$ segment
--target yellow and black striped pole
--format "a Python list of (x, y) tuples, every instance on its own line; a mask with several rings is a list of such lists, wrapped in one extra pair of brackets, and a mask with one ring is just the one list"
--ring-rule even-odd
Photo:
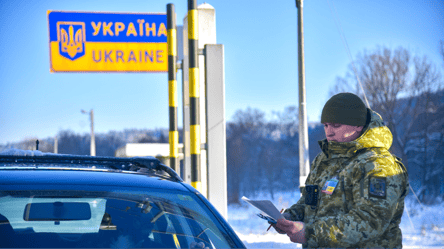
[(168, 63), (169, 105), (169, 137), (170, 159), (170, 167), (174, 170), (180, 175), (180, 169), (178, 166), (178, 144), (179, 138), (178, 134), (177, 111), (177, 91), (176, 70), (177, 72), (176, 59), (177, 53), (176, 26), (174, 4), (167, 4), (167, 32), (168, 54)]
[(200, 90), (199, 78), (198, 57), (198, 13), (196, 0), (188, 0), (188, 32), (189, 66), (189, 85), (190, 107), (190, 124), (191, 170), (191, 180), (192, 186), (201, 192), (202, 191), (201, 176), (200, 172), (201, 168), (200, 162), (201, 158), (201, 152), (200, 148), (201, 144), (200, 135), (200, 108), (199, 104)]

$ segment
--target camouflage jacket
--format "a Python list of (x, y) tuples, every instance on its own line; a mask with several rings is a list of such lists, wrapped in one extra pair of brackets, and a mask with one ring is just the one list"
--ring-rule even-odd
[[(343, 143), (324, 140), (319, 141), (322, 152), (317, 155), (311, 166), (311, 170), (305, 183), (305, 187), (300, 200), (285, 211), (291, 214), (291, 221), (304, 221), (307, 242), (304, 247), (315, 248), (319, 247), (336, 248), (346, 248), (350, 247), (363, 248), (377, 247), (390, 248), (402, 248), (402, 235), (399, 226), (404, 208), (404, 199), (409, 189), (407, 170), (397, 157), (393, 156), (388, 150), (391, 146), (393, 137), (389, 129), (385, 126), (381, 117), (378, 113), (368, 109), (370, 122), (359, 137), (353, 141)], [(314, 188), (318, 188), (315, 194)]]

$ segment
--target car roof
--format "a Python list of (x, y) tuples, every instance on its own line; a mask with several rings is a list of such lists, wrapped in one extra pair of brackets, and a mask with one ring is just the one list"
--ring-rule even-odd
[(129, 158), (107, 157), (70, 155), (63, 154), (43, 153), (39, 151), (31, 151), (12, 149), (0, 153), (0, 185), (9, 184), (36, 185), (49, 184), (62, 185), (66, 184), (75, 185), (106, 186), (137, 187), (146, 187), (189, 191), (182, 183), (183, 181), (174, 170), (167, 166), (162, 164), (159, 160), (153, 157), (135, 157)]
[(170, 181), (163, 178), (144, 174), (130, 173), (108, 172), (76, 170), (47, 170), (43, 169), (35, 170), (26, 169), (26, 170), (9, 169), (7, 170), (0, 170), (0, 185), (31, 185), (37, 188), (39, 188), (50, 185), (67, 186), (65, 185), (80, 186), (88, 186), (92, 190), (97, 189), (97, 187), (123, 187), (146, 188), (150, 188), (174, 190), (185, 191), (189, 192), (189, 190), (179, 182)]

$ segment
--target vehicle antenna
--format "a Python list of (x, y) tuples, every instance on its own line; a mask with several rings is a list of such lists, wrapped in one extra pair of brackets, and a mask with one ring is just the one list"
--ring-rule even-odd
[(333, 9), (331, 8), (329, 0), (327, 0), (327, 2), (328, 4), (333, 17), (339, 33), (340, 33), (341, 38), (350, 60), (352, 65), (353, 70), (355, 74), (357, 81), (359, 84), (363, 92), (364, 98), (368, 108), (370, 108), (370, 106), (367, 98), (365, 92), (364, 88), (363, 88), (360, 80), (350, 51), (347, 40), (346, 39), (345, 34), (340, 23), (339, 18), (337, 13), (336, 8), (332, 0), (332, 4), (336, 15), (333, 13)]

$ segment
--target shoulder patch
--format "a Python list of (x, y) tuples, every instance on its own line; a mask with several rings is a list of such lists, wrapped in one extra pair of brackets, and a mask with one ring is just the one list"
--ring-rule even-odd
[(373, 197), (382, 199), (386, 199), (387, 191), (387, 186), (386, 177), (378, 177), (372, 176), (369, 181), (369, 197)]

